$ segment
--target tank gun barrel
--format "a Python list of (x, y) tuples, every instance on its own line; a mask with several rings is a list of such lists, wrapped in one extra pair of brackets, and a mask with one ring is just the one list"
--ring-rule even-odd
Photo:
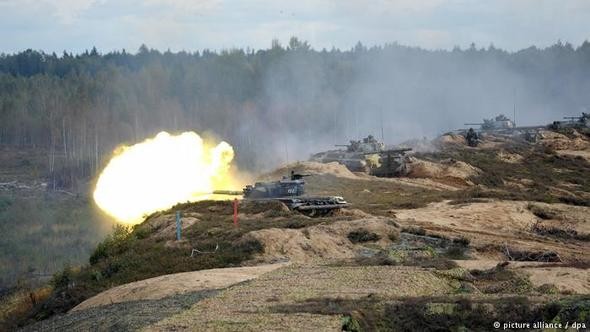
[(464, 123), (465, 126), (469, 126), (480, 125), (480, 126), (485, 124), (483, 123)]
[(403, 154), (406, 152), (412, 151), (414, 149), (410, 148), (403, 148), (399, 149), (394, 149), (371, 152), (366, 152), (361, 154), (364, 155), (378, 154), (380, 155), (391, 154)]
[(583, 118), (580, 116), (567, 116), (562, 118), (565, 118), (563, 119), (572, 120), (578, 120)]
[(335, 144), (336, 147), (347, 147), (350, 145), (344, 144)]
[(223, 190), (216, 190), (212, 192), (212, 194), (225, 195), (234, 196), (243, 195), (243, 192), (241, 191)]

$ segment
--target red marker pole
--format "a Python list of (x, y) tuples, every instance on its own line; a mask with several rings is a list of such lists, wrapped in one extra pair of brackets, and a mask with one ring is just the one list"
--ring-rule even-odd
[(233, 204), (233, 212), (234, 210), (233, 218), (234, 226), (239, 226), (238, 223), (238, 200), (239, 199), (235, 198)]

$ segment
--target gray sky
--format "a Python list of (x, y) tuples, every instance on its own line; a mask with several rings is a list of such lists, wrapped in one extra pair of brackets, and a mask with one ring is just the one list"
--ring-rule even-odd
[(291, 35), (309, 41), (315, 49), (334, 47), (348, 49), (358, 41), (371, 45), (397, 41), (401, 44), (432, 49), (442, 48), (449, 49), (456, 45), (465, 48), (473, 41), (479, 46), (494, 45), (511, 51), (534, 45), (545, 47), (561, 39), (577, 46), (590, 37), (590, 0), (296, 0), (252, 0), (248, 1), (226, 0), (0, 0), (0, 52), (11, 53), (30, 48), (59, 53), (64, 50), (78, 52), (95, 46), (102, 51), (121, 50), (136, 51), (142, 43), (161, 50), (198, 50), (206, 48), (217, 50), (237, 47), (268, 48), (275, 37), (285, 45)]

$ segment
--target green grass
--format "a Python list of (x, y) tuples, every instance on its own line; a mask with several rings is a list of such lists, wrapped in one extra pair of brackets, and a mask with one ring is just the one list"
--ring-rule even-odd
[(430, 203), (439, 201), (453, 197), (451, 193), (415, 187), (394, 182), (375, 180), (364, 180), (341, 178), (331, 175), (323, 175), (321, 176), (313, 176), (306, 179), (307, 185), (306, 190), (310, 193), (316, 195), (335, 195), (344, 197), (351, 204), (353, 208), (359, 209), (371, 214), (389, 216), (392, 209), (410, 209), (423, 207)]
[(16, 197), (12, 195), (0, 194), (0, 266), (0, 287), (12, 287), (19, 281), (33, 281), (32, 276), (45, 275), (50, 275), (59, 270), (66, 264), (80, 265), (85, 262), (95, 246), (107, 232), (108, 228), (89, 202), (86, 199), (48, 193), (38, 193), (27, 197)]
[[(303, 224), (307, 226), (334, 220), (327, 218), (308, 218), (296, 213), (285, 211), (281, 203), (276, 202), (260, 203), (241, 203), (240, 212), (252, 216), (264, 213), (270, 209), (283, 210), (276, 218), (245, 217), (240, 220), (238, 228), (232, 224), (232, 205), (230, 201), (205, 201), (196, 203), (179, 204), (167, 212), (173, 220), (174, 211), (181, 211), (183, 215), (193, 213), (200, 214), (199, 221), (183, 230), (183, 246), (166, 245), (168, 241), (175, 239), (173, 234), (168, 239), (161, 239), (151, 236), (159, 230), (151, 228), (147, 222), (131, 228), (117, 226), (111, 235), (98, 245), (90, 257), (89, 264), (76, 269), (67, 269), (55, 275), (52, 282), (55, 289), (50, 298), (36, 308), (31, 317), (36, 320), (44, 319), (58, 313), (63, 313), (87, 298), (114, 286), (161, 275), (206, 269), (238, 266), (243, 262), (252, 258), (254, 254), (264, 251), (259, 241), (244, 239), (243, 235), (251, 231), (274, 227), (281, 228), (290, 228)], [(211, 254), (191, 255), (192, 247), (203, 251), (214, 251), (217, 245), (218, 250)], [(147, 218), (157, 218), (163, 213), (156, 213)]]
[(476, 298), (465, 296), (422, 297), (414, 298), (383, 299), (373, 296), (358, 299), (322, 298), (310, 299), (294, 305), (277, 305), (271, 310), (278, 313), (305, 313), (342, 316), (343, 331), (497, 331), (493, 322), (527, 322), (531, 324), (541, 321), (548, 323), (561, 323), (565, 326), (565, 322), (587, 322), (590, 310), (590, 299), (582, 297), (564, 297), (553, 300), (539, 299), (531, 299), (519, 296)]

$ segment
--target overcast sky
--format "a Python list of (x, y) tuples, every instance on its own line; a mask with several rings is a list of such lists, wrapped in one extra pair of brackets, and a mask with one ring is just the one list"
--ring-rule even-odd
[(10, 53), (30, 48), (59, 53), (64, 50), (78, 52), (96, 46), (101, 52), (124, 49), (135, 52), (142, 43), (160, 50), (188, 50), (242, 48), (268, 48), (275, 37), (285, 45), (291, 35), (309, 41), (315, 49), (338, 47), (346, 50), (359, 41), (368, 46), (396, 41), (404, 45), (419, 46), (430, 49), (460, 47), (465, 48), (472, 42), (486, 47), (492, 43), (497, 47), (514, 51), (533, 45), (544, 47), (561, 40), (577, 46), (590, 37), (590, 0), (296, 0), (53, 0), (0, 0), (0, 53)]

